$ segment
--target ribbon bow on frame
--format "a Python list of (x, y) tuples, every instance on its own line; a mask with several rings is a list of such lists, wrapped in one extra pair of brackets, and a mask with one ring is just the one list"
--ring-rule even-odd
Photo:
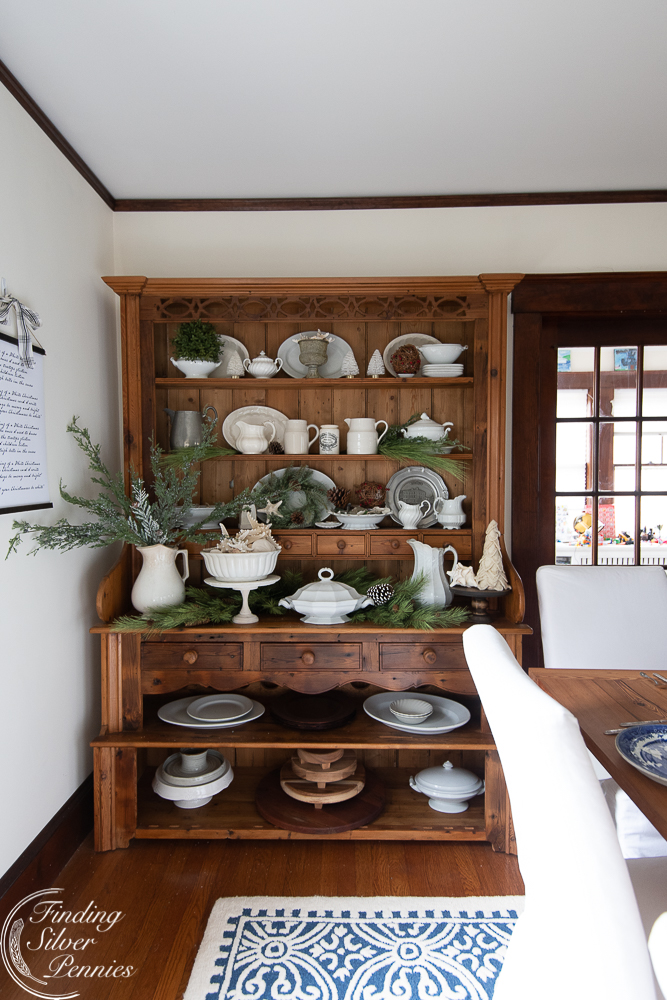
[(38, 314), (26, 306), (13, 296), (3, 294), (0, 298), (0, 324), (7, 325), (10, 310), (14, 310), (16, 317), (20, 361), (23, 366), (29, 368), (33, 367), (35, 363), (32, 354), (32, 336), (34, 332), (41, 324), (41, 320)]

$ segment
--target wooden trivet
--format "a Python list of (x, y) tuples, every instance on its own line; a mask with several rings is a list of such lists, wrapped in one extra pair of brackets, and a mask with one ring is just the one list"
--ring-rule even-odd
[(297, 752), (301, 761), (305, 763), (321, 764), (324, 769), (332, 763), (341, 759), (345, 750), (338, 749), (327, 751), (314, 751), (302, 749), (298, 749)]
[[(354, 750), (339, 751), (339, 759), (331, 763), (327, 762), (315, 763), (303, 760), (302, 755), (306, 752), (299, 750), (298, 755), (291, 758), (291, 769), (295, 777), (316, 783), (321, 788), (334, 784), (353, 775), (357, 768), (357, 756)], [(308, 753), (311, 758), (319, 755)]]
[(287, 695), (281, 696), (271, 706), (271, 713), (279, 723), (293, 729), (308, 731), (322, 731), (342, 726), (353, 719), (356, 713), (354, 701), (337, 691), (319, 695), (300, 694), (291, 692)]
[(360, 793), (365, 785), (365, 770), (363, 764), (358, 763), (354, 772), (349, 778), (319, 785), (318, 783), (295, 776), (290, 760), (281, 767), (280, 778), (281, 788), (291, 797), (299, 801), (308, 803), (316, 809), (322, 809), (324, 804), (332, 804), (347, 801)]
[(258, 812), (263, 819), (277, 827), (306, 835), (324, 835), (342, 833), (371, 824), (383, 811), (386, 797), (384, 786), (372, 771), (366, 770), (366, 782), (362, 791), (353, 798), (343, 802), (323, 805), (322, 809), (314, 809), (311, 804), (293, 799), (284, 792), (280, 784), (280, 768), (263, 777), (257, 787), (255, 803)]

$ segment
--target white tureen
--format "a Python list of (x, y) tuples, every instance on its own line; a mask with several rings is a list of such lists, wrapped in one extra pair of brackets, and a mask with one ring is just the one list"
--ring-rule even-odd
[(468, 801), (484, 791), (485, 784), (483, 780), (473, 773), (465, 769), (456, 767), (448, 760), (440, 767), (427, 768), (418, 773), (416, 777), (411, 777), (409, 782), (412, 789), (428, 796), (430, 808), (440, 812), (451, 813), (462, 812), (468, 810)]
[(279, 605), (307, 616), (302, 619), (307, 624), (322, 625), (342, 624), (349, 621), (348, 614), (372, 604), (372, 599), (358, 593), (354, 588), (333, 580), (334, 573), (331, 568), (321, 568), (318, 573), (319, 581), (300, 588), (294, 595), (280, 600)]

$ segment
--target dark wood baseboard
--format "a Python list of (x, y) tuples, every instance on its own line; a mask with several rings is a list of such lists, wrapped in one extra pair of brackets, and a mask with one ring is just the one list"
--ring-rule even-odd
[(38, 889), (50, 887), (57, 876), (91, 830), (93, 826), (93, 777), (92, 772), (70, 797), (9, 869), (0, 879), (0, 899), (9, 893), (18, 899)]

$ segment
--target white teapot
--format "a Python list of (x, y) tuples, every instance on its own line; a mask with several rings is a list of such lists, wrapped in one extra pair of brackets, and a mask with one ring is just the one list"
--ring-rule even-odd
[(412, 529), (416, 528), (418, 524), (431, 510), (431, 505), (429, 501), (425, 499), (419, 504), (410, 504), (398, 499), (398, 508), (397, 515), (404, 529)]
[[(388, 423), (383, 420), (376, 421), (372, 418), (344, 418), (349, 429), (347, 437), (347, 454), (376, 454), (379, 443), (388, 431)], [(377, 428), (379, 424), (384, 424), (384, 430), (378, 437)]]
[[(274, 440), (276, 433), (275, 425), (270, 421), (266, 421), (262, 424), (251, 424), (239, 419), (237, 425), (239, 432), (236, 439), (236, 447), (243, 454), (263, 454), (268, 448), (269, 443)], [(271, 437), (267, 439), (265, 432), (267, 425), (271, 428)]]
[(283, 363), (281, 358), (276, 359), (275, 361), (266, 356), (263, 350), (258, 356), (251, 360), (247, 358), (243, 360), (243, 366), (246, 372), (256, 378), (271, 378), (281, 370)]

